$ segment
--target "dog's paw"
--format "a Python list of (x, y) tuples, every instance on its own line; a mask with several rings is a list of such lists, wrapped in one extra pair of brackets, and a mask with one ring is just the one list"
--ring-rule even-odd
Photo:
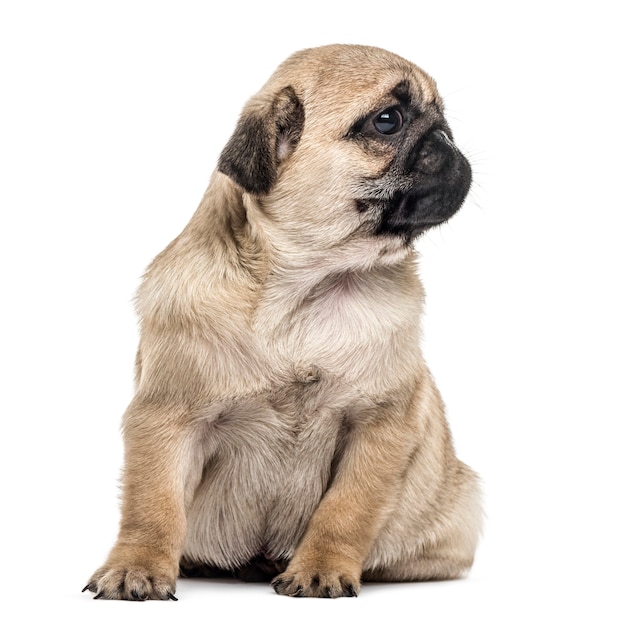
[(175, 578), (169, 576), (155, 569), (150, 570), (144, 566), (132, 566), (104, 566), (95, 573), (84, 588), (83, 592), (88, 590), (96, 594), (94, 599), (101, 599), (143, 601), (151, 599), (158, 600), (178, 600), (174, 595), (176, 588)]
[(358, 575), (350, 572), (305, 570), (293, 571), (288, 567), (286, 571), (274, 578), (271, 584), (276, 593), (296, 597), (320, 597), (325, 598), (348, 597), (356, 597), (360, 589), (360, 579)]

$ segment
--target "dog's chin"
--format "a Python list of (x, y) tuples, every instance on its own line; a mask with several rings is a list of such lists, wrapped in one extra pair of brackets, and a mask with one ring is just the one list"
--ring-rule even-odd
[(370, 231), (366, 231), (364, 227), (353, 237), (336, 248), (334, 253), (327, 254), (322, 262), (318, 261), (316, 265), (324, 267), (332, 266), (332, 272), (357, 271), (370, 270), (376, 267), (397, 265), (411, 255), (413, 248), (409, 241), (400, 236), (387, 236), (375, 235)]

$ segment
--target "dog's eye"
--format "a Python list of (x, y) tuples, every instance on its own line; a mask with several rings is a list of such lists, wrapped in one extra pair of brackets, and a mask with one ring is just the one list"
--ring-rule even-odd
[(396, 134), (401, 128), (403, 124), (403, 116), (397, 108), (391, 107), (393, 108), (388, 108), (379, 113), (373, 120), (373, 124), (377, 132), (386, 135)]

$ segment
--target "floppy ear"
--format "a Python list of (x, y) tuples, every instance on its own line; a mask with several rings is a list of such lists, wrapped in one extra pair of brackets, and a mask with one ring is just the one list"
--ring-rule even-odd
[(231, 178), (247, 192), (254, 194), (268, 194), (276, 181), (279, 164), (295, 150), (304, 126), (304, 108), (291, 87), (285, 87), (269, 102), (260, 106), (256, 105), (248, 105), (244, 110), (237, 124), (235, 131), (223, 150), (218, 162), (218, 170)]

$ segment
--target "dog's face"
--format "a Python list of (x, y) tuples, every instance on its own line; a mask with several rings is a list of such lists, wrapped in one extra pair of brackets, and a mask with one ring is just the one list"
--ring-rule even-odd
[(233, 179), (249, 196), (254, 197), (269, 221), (281, 230), (281, 236), (295, 244), (309, 244), (329, 249), (366, 240), (379, 257), (406, 247), (420, 233), (449, 219), (460, 207), (471, 185), (471, 166), (453, 143), (451, 132), (444, 117), (442, 101), (431, 78), (414, 65), (382, 49), (357, 46), (328, 46), (298, 52), (280, 66), (260, 92), (247, 103), (233, 136), (220, 157), (218, 169)]

